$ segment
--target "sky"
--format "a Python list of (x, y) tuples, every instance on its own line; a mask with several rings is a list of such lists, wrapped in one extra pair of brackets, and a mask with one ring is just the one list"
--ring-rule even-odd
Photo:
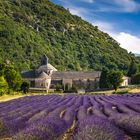
[(140, 0), (50, 0), (53, 2), (57, 4), (61, 5), (66, 8), (68, 8), (71, 13), (71, 14), (80, 16), (83, 19), (89, 22), (94, 25), (98, 26), (99, 29), (107, 33), (120, 43), (120, 46), (133, 53), (140, 54)]

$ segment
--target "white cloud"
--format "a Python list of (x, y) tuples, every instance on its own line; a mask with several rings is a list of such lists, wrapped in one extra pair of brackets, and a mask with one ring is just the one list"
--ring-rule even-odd
[(101, 4), (97, 7), (96, 11), (99, 12), (111, 12), (109, 11), (116, 12), (123, 12), (128, 13), (135, 12), (140, 10), (140, 3), (137, 2), (133, 0), (115, 0), (109, 1), (111, 0), (107, 0), (103, 3), (99, 3)]
[(77, 15), (84, 18), (84, 13), (85, 15), (86, 11), (84, 8), (70, 7), (69, 6), (69, 10), (71, 14), (76, 15)]
[[(101, 3), (100, 7), (97, 7), (92, 11), (92, 9), (87, 9), (83, 7), (77, 7), (72, 4), (69, 0), (60, 0), (64, 2), (66, 8), (69, 8), (70, 12), (74, 15), (77, 15), (90, 22), (94, 24), (92, 25), (96, 25), (100, 28), (99, 29), (107, 33), (113, 37), (113, 38), (119, 42), (121, 47), (126, 49), (126, 50), (130, 51), (134, 53), (140, 53), (140, 37), (132, 35), (132, 34), (127, 33), (123, 31), (119, 32), (115, 30), (117, 30), (117, 24), (115, 23), (111, 23), (98, 20), (97, 20), (93, 22), (90, 20), (93, 20), (85, 17), (89, 14), (89, 11), (92, 12), (94, 11), (107, 12), (111, 11), (114, 12), (134, 12), (140, 10), (140, 4), (133, 0), (115, 0), (109, 1), (111, 0), (106, 0), (103, 5)], [(82, 1), (90, 3), (97, 2), (94, 0), (80, 0), (78, 1)]]
[[(97, 0), (99, 1), (95, 0), (78, 0), (76, 1), (80, 3), (83, 2), (91, 4), (93, 4), (94, 2), (95, 6), (92, 10), (92, 8), (88, 9), (86, 9), (87, 11), (91, 10), (89, 11), (96, 12), (114, 12), (129, 13), (140, 11), (140, 3), (135, 1), (136, 0)], [(68, 8), (72, 7), (76, 5), (75, 1), (73, 2), (70, 0), (58, 0), (62, 2), (63, 2), (64, 6)], [(82, 6), (81, 8), (83, 8)]]
[(97, 21), (93, 23), (93, 25), (97, 25), (99, 28), (101, 30), (107, 33), (113, 37), (117, 42), (119, 42), (121, 47), (126, 49), (128, 52), (132, 51), (130, 52), (136, 53), (140, 53), (140, 37), (135, 36), (125, 32), (117, 32), (114, 30), (116, 25), (112, 23), (112, 24), (107, 22)]
[(109, 32), (113, 32), (113, 25), (107, 22), (99, 21), (97, 20), (91, 24), (95, 25), (93, 26), (98, 26), (100, 30), (101, 30), (108, 33)]
[(130, 52), (130, 51), (134, 53), (140, 53), (140, 38), (137, 37), (128, 33), (122, 32), (121, 32), (114, 38), (122, 45), (120, 46), (126, 49)]
[(114, 2), (120, 6), (125, 12), (131, 12), (136, 11), (140, 9), (140, 4), (139, 4), (133, 0), (114, 0)]
[(80, 0), (87, 3), (94, 3), (96, 1), (94, 0)]
[[(77, 0), (80, 2), (93, 3), (96, 1), (94, 0)], [(70, 2), (71, 4), (71, 1), (69, 0), (58, 0), (60, 1), (69, 3)]]
[[(73, 3), (71, 1), (67, 0), (61, 0), (59, 1), (63, 2), (65, 8), (69, 9), (69, 10), (71, 14), (79, 16), (83, 18), (84, 20), (85, 18), (84, 14), (85, 15), (87, 15), (89, 11), (85, 8), (83, 7), (79, 7), (75, 5), (73, 5)], [(89, 2), (94, 1), (92, 0), (86, 0)], [(80, 0), (83, 1), (87, 1), (85, 0)]]
[[(85, 20), (91, 22), (89, 20), (91, 19), (87, 18), (87, 14), (88, 15), (90, 10), (85, 9), (87, 8), (77, 7), (72, 5), (71, 4), (68, 8), (71, 14), (76, 15), (80, 17)], [(94, 15), (93, 13), (92, 15)]]

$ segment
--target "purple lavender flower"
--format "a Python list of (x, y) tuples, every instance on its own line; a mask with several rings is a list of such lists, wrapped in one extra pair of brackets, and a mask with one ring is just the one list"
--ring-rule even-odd
[(120, 114), (110, 117), (110, 121), (111, 119), (114, 123), (115, 121), (115, 124), (121, 128), (129, 133), (136, 134), (140, 134), (140, 115), (128, 114)]
[(84, 119), (79, 122), (78, 125), (77, 131), (75, 135), (72, 139), (75, 140), (124, 140), (124, 133), (117, 128), (116, 126), (106, 119), (105, 119), (98, 117), (88, 117)]
[(61, 119), (57, 117), (48, 117), (48, 118), (41, 120), (43, 119), (36, 121), (38, 122), (35, 122), (22, 131), (17, 134), (12, 138), (15, 140), (61, 140), (62, 137), (64, 133), (67, 129), (68, 128), (64, 120)]
[(73, 123), (76, 116), (76, 111), (74, 110), (76, 110), (75, 106), (72, 106), (66, 110), (64, 115), (63, 119), (66, 121), (67, 125), (71, 126)]
[(80, 120), (86, 117), (87, 115), (87, 107), (83, 106), (80, 106), (78, 112), (77, 116), (78, 120)]
[(0, 119), (0, 138), (6, 136), (10, 135), (10, 134), (5, 124), (4, 120)]

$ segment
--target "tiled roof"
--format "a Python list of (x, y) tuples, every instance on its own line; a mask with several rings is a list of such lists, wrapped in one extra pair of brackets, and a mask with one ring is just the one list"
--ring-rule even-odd
[[(53, 80), (56, 79), (93, 79), (99, 77), (100, 77), (101, 72), (99, 71), (88, 72), (84, 72), (80, 71), (81, 72), (77, 71), (65, 71), (67, 72), (54, 71), (52, 75), (53, 76), (51, 76)], [(28, 71), (24, 72), (21, 73), (22, 78), (29, 79), (35, 78), (39, 78), (42, 77), (40, 78), (46, 77), (48, 76), (48, 78), (50, 78), (47, 73), (46, 75), (46, 72), (43, 72), (39, 74), (35, 73), (37, 72), (33, 70), (32, 71)]]
[(47, 66), (49, 70), (57, 71), (57, 69), (49, 63), (48, 64)]
[(24, 78), (35, 78), (36, 76), (35, 70), (31, 70), (29, 71), (25, 71), (21, 73), (21, 77)]
[(48, 63), (47, 65), (43, 65), (38, 67), (39, 68), (35, 70), (39, 73), (44, 72), (48, 73), (48, 71), (53, 70), (53, 71), (57, 71), (57, 69), (50, 64)]
[(53, 72), (52, 77), (52, 79), (93, 79), (99, 77), (100, 77), (101, 72), (99, 71), (88, 72), (87, 70), (87, 72), (81, 71), (68, 71), (64, 72), (56, 71), (57, 72)]

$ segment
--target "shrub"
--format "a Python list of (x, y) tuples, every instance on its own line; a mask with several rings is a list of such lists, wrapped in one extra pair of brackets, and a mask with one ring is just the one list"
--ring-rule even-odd
[(60, 90), (64, 87), (60, 84), (56, 84), (55, 88), (57, 92), (58, 91), (62, 91)]
[(77, 86), (73, 85), (71, 89), (73, 91), (77, 92), (78, 88)]
[(114, 121), (116, 124), (118, 126), (127, 132), (133, 134), (140, 134), (140, 115), (132, 114), (127, 115), (129, 114), (117, 114), (119, 115), (112, 116), (110, 119)]
[(21, 77), (19, 73), (20, 72), (18, 72), (12, 67), (7, 67), (4, 73), (5, 77), (6, 80), (9, 86), (9, 88), (15, 90), (13, 91), (18, 91), (20, 89), (21, 83)]
[(25, 93), (26, 94), (29, 90), (29, 83), (27, 82), (23, 82), (21, 85), (21, 92), (22, 90), (24, 94)]
[(140, 73), (137, 74), (133, 76), (132, 77), (132, 84), (140, 84)]
[(104, 119), (100, 117), (95, 117), (95, 116), (93, 117), (89, 117), (84, 119), (80, 121), (78, 125), (78, 129), (77, 133), (74, 137), (74, 140), (124, 140), (124, 135), (122, 131), (121, 131), (114, 125), (109, 121), (106, 119)]
[(119, 87), (123, 81), (123, 78), (122, 80), (123, 76), (122, 72), (118, 71), (112, 71), (109, 76), (109, 81), (111, 85), (112, 85), (115, 90), (116, 91)]
[(22, 131), (20, 132), (16, 135), (14, 137), (15, 140), (20, 140), (18, 139), (23, 140), (61, 140), (62, 138), (63, 133), (67, 130), (67, 126), (64, 120), (61, 119), (56, 117), (50, 117), (42, 120), (41, 118), (39, 121), (33, 123), (28, 127)]
[(2, 96), (4, 94), (8, 92), (8, 84), (3, 76), (0, 76), (0, 95)]
[(113, 92), (113, 94), (126, 94), (130, 92), (128, 90), (125, 90), (121, 91)]

